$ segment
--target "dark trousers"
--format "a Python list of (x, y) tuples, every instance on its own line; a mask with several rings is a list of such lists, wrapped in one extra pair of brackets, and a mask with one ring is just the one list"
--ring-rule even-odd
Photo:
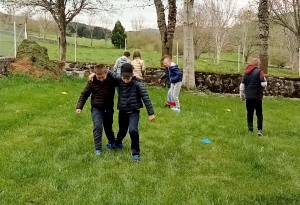
[(113, 109), (107, 110), (106, 110), (93, 107), (91, 109), (93, 124), (94, 128), (93, 130), (95, 149), (98, 150), (102, 150), (102, 136), (103, 126), (107, 138), (110, 144), (111, 143), (115, 142), (115, 136), (112, 128), (113, 122), (113, 117), (114, 111)]
[(138, 123), (139, 125), (140, 112), (139, 110), (135, 110), (131, 112), (123, 111), (121, 110), (120, 109), (118, 118), (119, 122), (119, 131), (117, 135), (116, 143), (118, 144), (122, 144), (122, 142), (126, 135), (129, 128), (129, 133), (131, 140), (131, 145), (132, 155), (140, 155), (139, 138)]
[(254, 110), (256, 111), (257, 121), (257, 128), (258, 130), (262, 130), (263, 128), (263, 122), (262, 105), (262, 100), (254, 99), (248, 99), (250, 100), (246, 100), (247, 116), (248, 129), (251, 131), (253, 130), (253, 120)]

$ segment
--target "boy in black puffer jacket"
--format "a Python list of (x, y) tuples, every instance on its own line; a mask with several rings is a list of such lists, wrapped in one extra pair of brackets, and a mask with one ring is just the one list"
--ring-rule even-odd
[[(140, 110), (143, 106), (143, 102), (144, 103), (148, 113), (149, 119), (151, 121), (155, 120), (154, 112), (148, 93), (143, 83), (137, 80), (133, 75), (133, 69), (131, 64), (126, 63), (121, 66), (121, 76), (115, 73), (111, 72), (108, 73), (108, 77), (110, 77), (116, 80), (119, 87), (118, 101), (118, 105), (117, 107), (119, 111), (119, 130), (115, 144), (117, 148), (123, 148), (122, 142), (126, 135), (128, 130), (131, 138), (131, 143), (132, 157), (135, 162), (140, 160), (140, 156), (139, 135), (138, 127), (140, 115)], [(89, 79), (94, 76), (92, 73), (89, 77)]]
[(103, 127), (108, 140), (107, 148), (114, 148), (115, 144), (115, 138), (114, 133), (112, 127), (113, 123), (114, 105), (114, 100), (116, 81), (110, 77), (107, 77), (107, 68), (102, 64), (96, 65), (94, 70), (96, 74), (93, 78), (93, 81), (89, 81), (87, 85), (80, 95), (76, 108), (76, 113), (80, 114), (86, 102), (91, 94), (91, 111), (94, 128), (93, 130), (95, 150), (95, 155), (100, 155), (102, 150), (102, 135)]

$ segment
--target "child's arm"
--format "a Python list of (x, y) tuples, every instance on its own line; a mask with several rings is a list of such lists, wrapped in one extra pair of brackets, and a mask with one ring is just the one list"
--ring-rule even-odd
[(240, 97), (241, 100), (245, 100), (245, 90), (244, 77), (243, 77), (242, 81), (239, 87), (239, 91)]
[(117, 59), (115, 63), (113, 68), (113, 72), (117, 72), (118, 65), (119, 63), (119, 59)]
[(107, 76), (115, 80), (116, 81), (117, 81), (121, 80), (121, 76), (115, 72), (108, 71)]
[(139, 94), (147, 110), (148, 116), (149, 116), (149, 120), (152, 121), (155, 119), (154, 112), (148, 93), (143, 83), (138, 83), (138, 88)]
[(166, 68), (164, 74), (160, 77), (158, 81), (159, 81), (159, 82), (167, 77), (167, 69), (169, 68)]
[(142, 72), (142, 76), (145, 77), (146, 68), (145, 64), (145, 60), (144, 62), (143, 60), (141, 68)]
[(265, 77), (265, 75), (263, 71), (260, 71), (260, 77), (261, 85), (263, 88), (267, 87), (267, 81)]
[(93, 82), (89, 81), (85, 88), (82, 92), (78, 100), (78, 102), (76, 108), (76, 113), (79, 114), (80, 114), (84, 106), (92, 91), (91, 87), (91, 83)]

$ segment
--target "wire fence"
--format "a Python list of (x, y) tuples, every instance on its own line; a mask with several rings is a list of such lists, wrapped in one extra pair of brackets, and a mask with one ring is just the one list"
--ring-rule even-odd
[(19, 25), (14, 27), (13, 25), (9, 26), (1, 26), (0, 29), (0, 57), (15, 57), (17, 46), (20, 45), (23, 40), (25, 36), (24, 31), (25, 31), (24, 26), (25, 25)]

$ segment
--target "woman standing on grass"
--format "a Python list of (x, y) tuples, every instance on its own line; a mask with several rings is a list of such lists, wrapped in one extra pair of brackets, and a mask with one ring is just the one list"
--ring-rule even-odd
[(145, 73), (145, 71), (146, 69), (144, 60), (141, 59), (141, 56), (139, 51), (135, 51), (133, 55), (133, 60), (131, 62), (132, 67), (133, 65), (133, 70), (134, 76), (137, 76), (139, 80), (140, 78), (142, 81)]

